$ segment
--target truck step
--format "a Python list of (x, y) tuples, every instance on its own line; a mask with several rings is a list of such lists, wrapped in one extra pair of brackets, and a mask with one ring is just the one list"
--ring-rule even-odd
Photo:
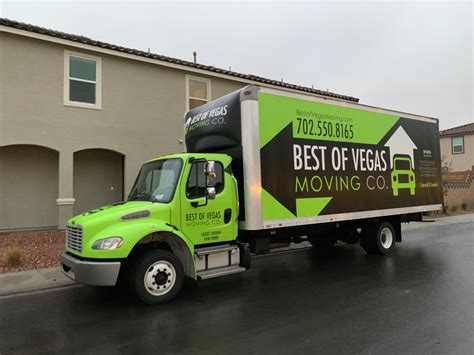
[(195, 250), (195, 254), (198, 256), (208, 255), (212, 254), (216, 254), (224, 252), (232, 251), (233, 250), (238, 249), (238, 245), (233, 245), (227, 244), (225, 245), (221, 245), (217, 246), (207, 247), (196, 249)]
[(245, 268), (238, 265), (232, 265), (230, 266), (222, 267), (203, 271), (199, 271), (197, 274), (198, 279), (203, 279), (203, 280), (212, 278), (217, 277), (233, 274), (242, 272), (247, 270)]

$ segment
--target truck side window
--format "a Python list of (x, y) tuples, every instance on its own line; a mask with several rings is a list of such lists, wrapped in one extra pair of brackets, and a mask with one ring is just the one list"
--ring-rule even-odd
[[(196, 162), (198, 163), (193, 163), (187, 180), (186, 189), (186, 196), (191, 199), (203, 197), (206, 195), (206, 185), (205, 166), (205, 162)], [(223, 168), (220, 162), (216, 162), (215, 168), (216, 174), (216, 183), (215, 188), (217, 194), (224, 190), (224, 183)]]

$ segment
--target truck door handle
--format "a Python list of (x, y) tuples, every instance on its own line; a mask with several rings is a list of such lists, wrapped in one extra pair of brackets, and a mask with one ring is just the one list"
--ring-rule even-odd
[(224, 223), (226, 224), (230, 222), (232, 214), (232, 210), (229, 208), (224, 211)]

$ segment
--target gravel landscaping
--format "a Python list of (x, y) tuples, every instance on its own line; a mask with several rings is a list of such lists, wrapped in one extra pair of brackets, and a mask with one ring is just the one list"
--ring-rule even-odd
[[(0, 273), (23, 271), (51, 267), (58, 265), (60, 252), (64, 250), (65, 238), (64, 231), (52, 230), (46, 230), (42, 231), (28, 231), (20, 232), (0, 233)], [(16, 266), (7, 266), (6, 255), (10, 252), (15, 249), (20, 251), (20, 265)]]

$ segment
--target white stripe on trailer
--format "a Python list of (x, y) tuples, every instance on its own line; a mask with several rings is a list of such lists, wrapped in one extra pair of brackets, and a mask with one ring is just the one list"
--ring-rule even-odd
[(437, 204), (433, 205), (429, 205), (408, 207), (366, 211), (335, 214), (310, 217), (297, 218), (265, 221), (263, 223), (263, 229), (268, 229), (315, 224), (337, 222), (360, 219), (373, 218), (388, 216), (399, 215), (411, 213), (416, 213), (437, 210), (442, 208), (442, 204)]
[(245, 221), (240, 222), (240, 228), (248, 230), (259, 230), (263, 228), (262, 213), (262, 206), (261, 171), (260, 151), (259, 126), (259, 116), (258, 101), (254, 100), (245, 100), (241, 102), (241, 115), (242, 145), (244, 186), (245, 216)]

